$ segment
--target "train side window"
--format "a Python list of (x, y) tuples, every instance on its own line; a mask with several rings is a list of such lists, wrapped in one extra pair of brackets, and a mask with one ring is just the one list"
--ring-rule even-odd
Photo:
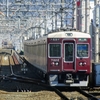
[(61, 44), (49, 44), (49, 56), (52, 57), (61, 57)]

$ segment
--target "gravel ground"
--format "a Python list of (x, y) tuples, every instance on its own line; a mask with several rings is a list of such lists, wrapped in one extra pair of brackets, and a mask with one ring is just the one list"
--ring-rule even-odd
[(56, 93), (48, 91), (32, 92), (10, 92), (0, 91), (0, 100), (62, 100), (60, 98)]
[[(30, 92), (8, 92), (1, 90), (0, 91), (0, 100), (61, 100), (61, 99), (55, 92), (51, 91), (43, 90), (34, 92), (28, 91)], [(76, 91), (71, 91), (73, 92), (63, 92), (63, 94), (67, 96), (69, 99), (70, 100), (91, 100), (87, 98), (80, 94)], [(99, 98), (100, 98), (100, 96), (96, 96)]]
[[(61, 99), (56, 93), (52, 91), (48, 91), (44, 90), (45, 91), (31, 92), (12, 92), (0, 91), (0, 100), (61, 100)], [(63, 94), (65, 94), (69, 99), (70, 100), (89, 100), (87, 98), (80, 94), (76, 92), (63, 92)]]

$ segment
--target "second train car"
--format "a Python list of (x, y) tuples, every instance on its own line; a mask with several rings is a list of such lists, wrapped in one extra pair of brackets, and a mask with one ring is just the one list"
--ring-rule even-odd
[(89, 77), (91, 68), (91, 37), (89, 34), (81, 32), (75, 31), (60, 31), (58, 32), (53, 32), (47, 35), (37, 39), (33, 40), (26, 40), (24, 43), (24, 52), (26, 60), (40, 70), (45, 74), (46, 79), (50, 85), (51, 86), (68, 86), (73, 87), (84, 86), (88, 86), (89, 81)]

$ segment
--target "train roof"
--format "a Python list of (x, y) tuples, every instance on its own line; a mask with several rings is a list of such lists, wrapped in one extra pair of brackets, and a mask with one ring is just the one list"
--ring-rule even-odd
[(64, 37), (69, 38), (91, 38), (90, 34), (76, 31), (61, 31), (59, 32), (54, 32), (47, 35), (48, 38), (53, 38), (51, 37), (56, 38), (66, 38)]
[(37, 41), (41, 41), (42, 40), (44, 42), (48, 41), (47, 40), (47, 38), (91, 38), (90, 34), (76, 31), (62, 31), (58, 32), (53, 32), (46, 35), (37, 39), (31, 40), (25, 40), (24, 43), (25, 45), (27, 43), (31, 45), (31, 43), (32, 45), (34, 40), (34, 43), (37, 43)]

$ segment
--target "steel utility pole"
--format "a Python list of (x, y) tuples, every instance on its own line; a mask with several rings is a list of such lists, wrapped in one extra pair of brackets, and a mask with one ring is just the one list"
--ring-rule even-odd
[[(82, 32), (86, 32), (89, 33), (90, 19), (90, 7), (89, 9), (90, 1), (88, 0), (77, 0), (76, 2), (76, 6), (74, 6), (76, 9), (77, 10), (73, 13), (77, 15), (77, 19), (76, 17), (77, 22), (76, 23), (77, 23), (76, 26), (77, 29)], [(73, 24), (75, 25), (75, 23)]]
[(85, 32), (90, 33), (89, 26), (90, 28), (90, 0), (85, 0)]
[(64, 24), (63, 25), (64, 21), (64, 11), (63, 13), (64, 4), (63, 6), (64, 0), (61, 0), (61, 28), (62, 28)]
[(96, 4), (94, 8), (93, 17), (93, 24), (95, 28), (95, 39), (94, 37), (95, 41), (95, 57), (94, 61), (98, 63), (99, 61), (99, 37), (100, 23), (100, 4)]
[(74, 16), (73, 14), (73, 19), (74, 23), (73, 21), (74, 25), (73, 27), (76, 29), (77, 29), (77, 9), (76, 0), (74, 0), (73, 7), (74, 8), (73, 11)]

